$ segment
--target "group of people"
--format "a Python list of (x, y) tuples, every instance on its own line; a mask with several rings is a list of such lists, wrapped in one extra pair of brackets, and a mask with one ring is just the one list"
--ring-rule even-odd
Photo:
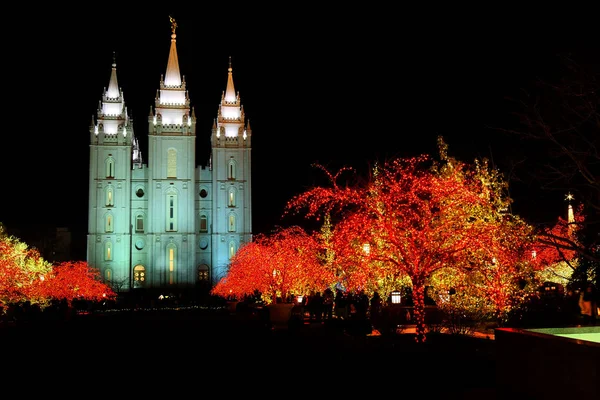
[(364, 289), (357, 293), (351, 292), (347, 292), (337, 289), (335, 293), (330, 288), (326, 288), (323, 292), (317, 291), (313, 291), (307, 296), (303, 298), (302, 305), (310, 320), (318, 321), (335, 318), (344, 319), (354, 318), (355, 319), (366, 319), (373, 302), (365, 292)]
[(599, 312), (599, 301), (598, 296), (596, 292), (592, 283), (590, 283), (580, 292), (578, 303), (580, 310), (583, 325), (595, 325)]
[[(334, 318), (344, 320), (353, 320), (369, 318), (375, 320), (380, 314), (383, 303), (381, 298), (376, 291), (371, 298), (362, 290), (358, 292), (345, 292), (336, 288), (335, 294), (329, 287), (322, 292), (316, 290), (304, 297), (301, 304), (304, 313), (306, 313), (310, 320), (317, 321), (325, 320)], [(597, 292), (593, 284), (589, 283), (581, 291), (578, 298), (574, 298), (577, 302), (580, 312), (580, 323), (583, 325), (596, 325), (600, 314), (600, 300)], [(572, 303), (575, 308), (575, 301)]]

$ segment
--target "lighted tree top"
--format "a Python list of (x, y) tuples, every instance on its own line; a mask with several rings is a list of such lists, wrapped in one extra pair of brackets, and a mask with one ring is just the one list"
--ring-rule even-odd
[(28, 301), (34, 304), (47, 305), (49, 299), (45, 296), (38, 293), (36, 283), (41, 282), (44, 276), (52, 270), (52, 265), (43, 259), (37, 249), (29, 248), (28, 244), (21, 242), (17, 237), (6, 235), (0, 227), (0, 306), (5, 306), (10, 304)]
[(424, 290), (431, 275), (442, 268), (469, 271), (495, 264), (508, 274), (512, 274), (511, 268), (528, 255), (526, 249), (531, 239), (529, 226), (517, 217), (506, 213), (510, 200), (505, 194), (506, 184), (499, 173), (490, 169), (485, 160), (469, 165), (448, 157), (445, 143), (440, 139), (440, 162), (428, 156), (392, 160), (375, 168), (367, 184), (341, 188), (336, 182), (339, 175), (329, 175), (332, 187), (315, 187), (293, 198), (286, 207), (286, 212), (304, 212), (307, 218), (331, 215), (336, 221), (333, 238), (336, 260), (345, 265), (349, 287), (361, 288), (369, 280), (384, 276), (408, 276), (412, 282), (414, 309), (417, 328), (417, 341), (425, 342), (424, 303)]
[(297, 226), (284, 228), (278, 228), (275, 232), (268, 234), (259, 234), (250, 242), (240, 247), (231, 261), (228, 273), (215, 286), (212, 290), (212, 294), (240, 299), (259, 292), (267, 302), (273, 302), (278, 297), (285, 300), (289, 294), (304, 294), (313, 289), (321, 290), (331, 284), (334, 276), (323, 267), (319, 256), (321, 251), (320, 245), (316, 238)]

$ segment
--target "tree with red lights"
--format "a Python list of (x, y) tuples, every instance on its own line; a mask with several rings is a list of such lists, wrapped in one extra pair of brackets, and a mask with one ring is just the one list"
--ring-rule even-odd
[(553, 226), (540, 228), (544, 231), (538, 235), (532, 251), (532, 260), (541, 279), (564, 284), (571, 283), (573, 274), (578, 268), (579, 261), (577, 249), (580, 245), (578, 237), (578, 231), (585, 223), (585, 218), (583, 215), (583, 204), (575, 209), (569, 203), (568, 218), (558, 217), (557, 221)]
[(568, 283), (577, 266), (576, 253), (571, 245), (565, 241), (576, 243), (576, 232), (582, 221), (581, 208), (575, 211), (570, 206), (568, 219), (560, 217), (554, 226), (547, 228), (543, 236), (534, 235), (529, 252), (531, 256), (529, 260), (525, 257), (522, 263), (513, 265), (511, 273), (506, 273), (506, 267), (500, 268), (495, 262), (470, 272), (460, 271), (447, 272), (442, 269), (433, 274), (430, 280), (432, 296), (438, 299), (438, 307), (443, 310), (449, 319), (448, 324), (451, 329), (454, 325), (463, 327), (471, 323), (491, 320), (504, 321), (508, 319), (510, 313), (529, 303), (544, 282)]
[[(286, 207), (286, 212), (298, 213), (305, 209), (305, 218), (336, 215), (333, 239), (336, 261), (344, 266), (348, 288), (358, 290), (383, 276), (398, 280), (407, 275), (411, 281), (418, 342), (425, 342), (425, 289), (432, 274), (443, 269), (451, 274), (453, 270), (469, 272), (496, 265), (500, 276), (514, 277), (514, 270), (519, 261), (523, 259), (531, 239), (529, 227), (517, 217), (506, 213), (510, 199), (505, 195), (506, 185), (499, 173), (490, 169), (485, 161), (469, 165), (448, 157), (446, 144), (440, 139), (440, 162), (426, 155), (407, 159), (395, 159), (375, 168), (367, 184), (343, 187), (337, 185), (338, 174), (332, 175), (323, 168), (330, 178), (331, 187), (315, 187), (293, 198)], [(498, 291), (498, 303), (502, 294)]]
[(94, 300), (113, 299), (116, 294), (109, 287), (100, 281), (98, 271), (89, 267), (86, 262), (64, 262), (58, 265), (53, 265), (42, 258), (38, 250), (31, 248), (16, 237), (7, 235), (0, 228), (0, 305), (4, 308), (9, 305), (27, 302), (38, 305), (43, 309), (49, 305), (52, 300), (60, 300), (64, 299), (70, 302), (75, 299)]
[(113, 300), (116, 296), (112, 289), (101, 281), (99, 270), (90, 267), (86, 261), (66, 261), (54, 266), (51, 272), (47, 274), (43, 280), (38, 284), (39, 292), (48, 297), (54, 299), (64, 299), (70, 304), (75, 300), (87, 300), (94, 301)]
[(267, 302), (274, 302), (278, 298), (285, 300), (290, 295), (306, 294), (311, 290), (321, 290), (330, 285), (333, 280), (332, 273), (323, 267), (320, 258), (321, 248), (316, 237), (309, 234), (297, 226), (278, 228), (275, 232), (268, 234), (259, 234), (250, 242), (240, 247), (231, 260), (229, 271), (215, 286), (212, 290), (212, 294), (240, 299), (259, 292)]
[(31, 248), (16, 237), (5, 234), (1, 225), (0, 228), (0, 304), (4, 309), (8, 305), (29, 301), (33, 304), (40, 304), (41, 307), (49, 304), (49, 298), (38, 293), (36, 283), (39, 283), (52, 269), (52, 265), (43, 259), (37, 249)]

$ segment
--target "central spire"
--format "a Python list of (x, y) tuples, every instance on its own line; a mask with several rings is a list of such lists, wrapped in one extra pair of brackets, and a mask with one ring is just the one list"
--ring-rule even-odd
[(229, 57), (228, 78), (226, 88), (225, 97), (225, 101), (229, 103), (235, 103), (237, 98), (236, 95), (233, 81), (232, 72), (231, 56)]
[(107, 92), (106, 94), (108, 98), (110, 98), (115, 99), (119, 97), (120, 93), (120, 92), (117, 79), (116, 68), (116, 57), (114, 51), (113, 53), (113, 58), (112, 69), (109, 83)]
[(176, 87), (181, 86), (181, 82), (182, 82), (179, 68), (177, 52), (176, 43), (176, 33), (177, 23), (173, 17), (169, 16), (170, 19), (172, 32), (171, 37), (171, 44), (167, 67), (164, 82), (166, 86)]

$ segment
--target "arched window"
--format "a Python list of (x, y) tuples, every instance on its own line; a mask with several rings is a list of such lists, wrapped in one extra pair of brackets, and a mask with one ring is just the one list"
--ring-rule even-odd
[(167, 158), (167, 178), (176, 178), (177, 176), (177, 152), (176, 150), (171, 148), (172, 149), (168, 149)]
[(108, 185), (105, 192), (106, 194), (106, 205), (107, 207), (111, 207), (114, 206), (114, 196), (113, 189), (112, 185)]
[(111, 283), (112, 281), (112, 270), (109, 268), (108, 267), (105, 271), (104, 278), (105, 276), (105, 282), (107, 283)]
[(236, 164), (234, 160), (230, 160), (229, 162), (228, 169), (228, 179), (231, 180), (235, 180), (236, 178)]
[(111, 157), (110, 157), (106, 159), (105, 164), (105, 172), (106, 178), (114, 178), (115, 176), (115, 160)]
[(236, 230), (236, 223), (235, 216), (232, 212), (229, 216), (228, 221), (229, 219), (228, 226), (228, 231), (231, 232), (235, 232)]
[(167, 279), (169, 284), (172, 285), (176, 283), (176, 269), (177, 255), (176, 248), (175, 244), (169, 244), (167, 247), (167, 275), (168, 273)]
[(144, 232), (144, 218), (143, 214), (138, 214), (136, 215), (135, 226), (135, 231), (138, 232)]
[(206, 215), (202, 214), (199, 219), (199, 231), (202, 232), (208, 232), (208, 218)]
[(105, 261), (110, 261), (113, 259), (112, 246), (112, 242), (108, 241), (106, 241), (104, 247), (104, 257)]
[(230, 187), (228, 193), (228, 206), (231, 207), (235, 207), (236, 204), (235, 199), (235, 189), (232, 187)]
[(229, 259), (230, 259), (234, 256), (236, 251), (236, 247), (235, 242), (231, 241), (229, 244)]
[(139, 285), (137, 286), (142, 285), (145, 283), (146, 279), (146, 274), (145, 267), (141, 265), (136, 265), (134, 268), (134, 284)]
[(105, 215), (105, 231), (106, 233), (110, 233), (114, 232), (114, 224), (113, 217), (111, 213), (109, 213)]

